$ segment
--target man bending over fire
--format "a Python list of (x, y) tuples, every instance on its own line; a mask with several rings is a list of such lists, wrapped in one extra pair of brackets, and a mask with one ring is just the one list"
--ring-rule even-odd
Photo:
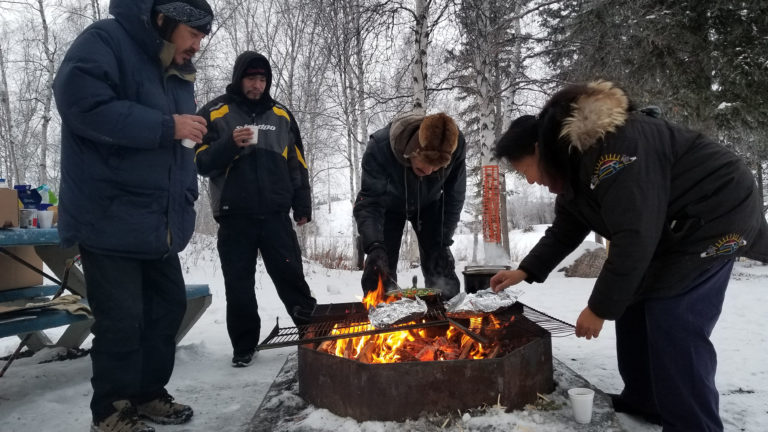
[(465, 140), (452, 118), (443, 113), (424, 116), (417, 113), (410, 113), (399, 117), (372, 135), (363, 156), (361, 188), (356, 199), (353, 212), (367, 257), (361, 282), (364, 293), (377, 289), (379, 277), (386, 285), (397, 280), (396, 270), (405, 220), (409, 221), (418, 239), (422, 271), (428, 288), (440, 289), (444, 298), (450, 298), (459, 292), (459, 281), (455, 273), (455, 264), (450, 248), (464, 202), (466, 189)]

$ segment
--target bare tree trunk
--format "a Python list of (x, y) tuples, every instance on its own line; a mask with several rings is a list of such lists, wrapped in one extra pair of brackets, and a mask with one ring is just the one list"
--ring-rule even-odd
[(4, 154), (4, 170), (8, 184), (14, 184), (18, 179), (18, 165), (15, 151), (16, 143), (14, 136), (14, 124), (10, 104), (10, 93), (7, 81), (7, 62), (2, 47), (0, 47), (0, 138), (2, 138), (1, 146)]
[[(765, 203), (764, 177), (764, 173), (762, 161), (758, 161), (756, 169), (757, 175), (757, 180), (759, 196)], [(764, 213), (768, 208), (768, 207), (764, 206)]]
[(429, 10), (427, 0), (415, 0), (415, 19), (413, 27), (414, 45), (414, 54), (412, 70), (412, 74), (414, 93), (414, 100), (413, 107), (415, 111), (426, 112), (427, 102), (426, 80), (427, 78), (427, 47), (429, 40), (428, 18)]
[(93, 21), (96, 21), (101, 19), (101, 12), (99, 4), (99, 0), (91, 0), (90, 3)]
[(507, 207), (506, 190), (507, 192), (506, 183), (506, 177), (504, 173), (500, 173), (500, 184), (499, 182), (500, 189), (499, 193), (500, 203), (500, 221), (502, 233), (501, 232), (502, 247), (507, 256), (511, 258), (511, 252), (509, 238), (509, 225)]
[(38, 181), (41, 185), (47, 183), (47, 160), (48, 138), (48, 131), (51, 120), (51, 110), (53, 95), (52, 88), (55, 71), (55, 52), (50, 45), (49, 29), (44, 7), (43, 0), (38, 0), (38, 11), (40, 16), (43, 33), (42, 43), (44, 48), (46, 77), (43, 89), (42, 99), (43, 107), (41, 129), (41, 139)]
[[(481, 173), (482, 167), (496, 165), (491, 159), (492, 155), (491, 150), (495, 140), (495, 129), (494, 125), (495, 115), (495, 97), (492, 86), (492, 69), (491, 64), (492, 60), (487, 52), (478, 52), (475, 58), (475, 68), (477, 72), (475, 85), (478, 93), (480, 146), (481, 150)], [(477, 24), (482, 30), (483, 38), (487, 41), (488, 24), (487, 20), (490, 10), (488, 2), (484, 1), (481, 6), (481, 10), (477, 15)], [(486, 238), (484, 249), (486, 260), (495, 254), (496, 243), (489, 242)], [(483, 193), (488, 192), (488, 185), (483, 184)]]

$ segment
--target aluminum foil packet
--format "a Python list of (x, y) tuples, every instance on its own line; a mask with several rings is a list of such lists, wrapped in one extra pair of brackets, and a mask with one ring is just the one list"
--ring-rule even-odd
[(446, 315), (453, 317), (475, 316), (494, 312), (512, 305), (517, 302), (517, 298), (522, 294), (522, 290), (509, 288), (495, 294), (490, 287), (471, 294), (464, 292), (460, 293), (445, 303), (446, 311)]
[(427, 305), (423, 300), (417, 297), (416, 299), (404, 298), (391, 303), (381, 303), (369, 311), (369, 320), (374, 328), (381, 328), (395, 324), (409, 321), (421, 318), (427, 313)]

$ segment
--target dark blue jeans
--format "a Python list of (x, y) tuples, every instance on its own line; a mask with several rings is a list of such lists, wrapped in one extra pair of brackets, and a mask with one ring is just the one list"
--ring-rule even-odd
[(683, 294), (669, 298), (647, 300), (631, 305), (616, 322), (618, 368), (625, 385), (621, 397), (629, 404), (641, 410), (661, 415), (664, 431), (695, 431), (699, 432), (722, 431), (723, 427), (719, 414), (719, 395), (715, 385), (715, 375), (717, 363), (716, 352), (709, 338), (721, 312), (725, 293), (733, 266), (733, 259), (716, 264), (691, 284), (690, 289)]
[(113, 402), (119, 400), (130, 400), (136, 404), (154, 399), (163, 393), (173, 371), (175, 358), (175, 337), (181, 324), (186, 308), (186, 291), (179, 260), (176, 254), (155, 260), (142, 260), (97, 253), (80, 246), (81, 257), (87, 286), (88, 300), (95, 319), (92, 331), (94, 336), (91, 354), (93, 373), (91, 381), (93, 389), (91, 408), (95, 423), (114, 413)]

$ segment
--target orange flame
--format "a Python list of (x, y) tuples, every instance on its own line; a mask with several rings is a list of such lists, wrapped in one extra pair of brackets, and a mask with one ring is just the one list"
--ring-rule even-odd
[(365, 296), (362, 301), (366, 308), (366, 310), (370, 310), (371, 308), (376, 306), (381, 303), (390, 303), (397, 300), (397, 298), (390, 296), (386, 296), (384, 292), (384, 285), (380, 275), (378, 279), (377, 289), (373, 291), (368, 292)]
[[(340, 339), (321, 349), (330, 354), (369, 363), (391, 363), (409, 361), (439, 361), (463, 359), (484, 359), (499, 346), (493, 342), (490, 347), (485, 347), (451, 325), (442, 335), (429, 336), (425, 329), (408, 330)], [(385, 295), (383, 280), (379, 277), (377, 289), (366, 294), (362, 302), (368, 310), (382, 303), (391, 303), (398, 298)], [(332, 335), (350, 334), (374, 330), (370, 322), (360, 322), (338, 328), (339, 324), (331, 331)], [(484, 317), (470, 318), (469, 328), (478, 333), (484, 325)], [(486, 327), (497, 329), (502, 327), (501, 322), (491, 314)], [(417, 324), (413, 321), (407, 324)]]

